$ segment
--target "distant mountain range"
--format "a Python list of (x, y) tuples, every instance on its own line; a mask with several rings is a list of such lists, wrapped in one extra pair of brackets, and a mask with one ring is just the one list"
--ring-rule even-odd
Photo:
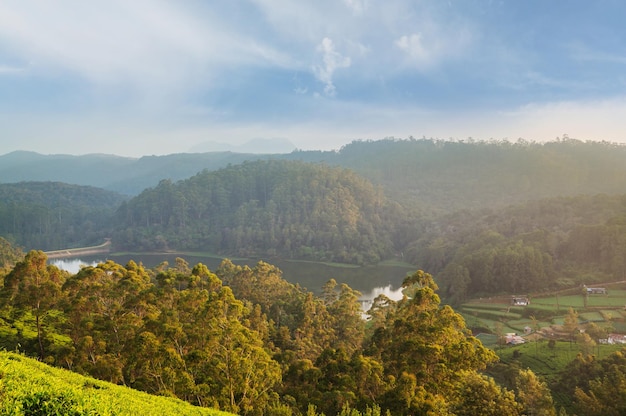
[(211, 141), (207, 141), (194, 146), (190, 150), (191, 153), (220, 152), (252, 153), (263, 154), (271, 154), (290, 153), (296, 149), (295, 145), (287, 139), (283, 138), (273, 138), (269, 139), (263, 138), (256, 138), (240, 145), (235, 145), (226, 143)]
[[(175, 154), (132, 158), (101, 154), (92, 154), (80, 156), (62, 155), (43, 155), (33, 152), (19, 151), (0, 156), (0, 183), (12, 183), (25, 181), (53, 181), (97, 187), (129, 196), (137, 195), (147, 188), (154, 188), (164, 179), (174, 182), (185, 179), (205, 170), (212, 171), (238, 164), (260, 160), (295, 160), (348, 168), (383, 188), (388, 196), (404, 204), (411, 204), (449, 212), (461, 209), (502, 206), (549, 197), (599, 193), (614, 194), (626, 193), (626, 145), (568, 140), (545, 143), (454, 142), (433, 140), (404, 140), (386, 139), (378, 141), (356, 141), (343, 147), (338, 151), (294, 151), (286, 153), (244, 153), (229, 151)], [(273, 140), (250, 141), (250, 150), (255, 144), (264, 144), (269, 152)], [(278, 138), (276, 144), (285, 143)]]
[(55, 181), (79, 185), (89, 185), (128, 195), (135, 195), (147, 188), (156, 186), (161, 179), (169, 179), (175, 181), (189, 177), (205, 169), (213, 170), (250, 160), (256, 160), (260, 158), (267, 158), (267, 155), (246, 154), (227, 152), (199, 153), (195, 154), (184, 153), (161, 156), (146, 156), (139, 158), (132, 158), (100, 154), (91, 154), (78, 156), (68, 155), (44, 155), (33, 152), (17, 151), (0, 156), (0, 183), (10, 183), (26, 181)]

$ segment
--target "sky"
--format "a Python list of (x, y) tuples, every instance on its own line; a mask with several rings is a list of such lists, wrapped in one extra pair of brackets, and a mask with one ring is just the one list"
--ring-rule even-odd
[(239, 145), (254, 139), (287, 139), (298, 149), (334, 150), (354, 140), (419, 137), (449, 140), (510, 140), (547, 141), (565, 136), (581, 140), (626, 142), (626, 4), (623, 0), (429, 0), (167, 0), (1, 0), (0, 5), (0, 155), (21, 149), (46, 154), (76, 154), (103, 153), (134, 157), (188, 152), (209, 141)]

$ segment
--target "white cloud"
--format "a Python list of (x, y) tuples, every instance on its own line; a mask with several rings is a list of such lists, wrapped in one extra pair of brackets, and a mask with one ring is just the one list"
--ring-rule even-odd
[(423, 41), (421, 33), (416, 33), (409, 35), (404, 35), (395, 41), (395, 45), (407, 54), (412, 62), (418, 67), (422, 67), (430, 65), (431, 61), (431, 53), (426, 48)]
[(333, 75), (337, 69), (350, 67), (351, 63), (350, 57), (345, 57), (335, 50), (335, 46), (332, 39), (325, 37), (317, 47), (317, 51), (322, 54), (322, 65), (318, 65), (313, 68), (314, 73), (318, 80), (325, 84), (324, 91), (327, 96), (335, 96), (336, 92), (336, 88), (333, 82)]
[(401, 36), (395, 38), (393, 45), (404, 54), (405, 65), (424, 71), (437, 67), (444, 62), (471, 56), (473, 46), (477, 43), (479, 31), (471, 21), (454, 14), (441, 14), (441, 9), (436, 12), (424, 10), (420, 14), (411, 17), (411, 26), (420, 30), (403, 31)]
[(43, 73), (50, 71), (68, 71), (92, 82), (106, 85), (117, 84), (155, 90), (188, 88), (191, 83), (196, 87), (210, 83), (217, 72), (238, 65), (290, 67), (294, 64), (289, 56), (255, 38), (250, 36), (220, 20), (209, 8), (196, 10), (192, 7), (159, 0), (116, 0), (87, 2), (67, 0), (40, 2), (10, 0), (0, 4), (0, 45), (26, 62), (33, 61), (33, 70)]
[(344, 3), (356, 14), (362, 14), (367, 8), (368, 7), (367, 0), (344, 0)]
[(20, 67), (8, 65), (4, 65), (0, 64), (0, 75), (4, 74), (8, 74), (8, 75), (12, 74), (16, 74), (23, 73), (27, 71), (27, 67)]

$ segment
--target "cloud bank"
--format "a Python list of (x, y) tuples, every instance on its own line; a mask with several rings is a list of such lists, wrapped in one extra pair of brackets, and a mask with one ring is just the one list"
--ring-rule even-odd
[(518, 3), (452, 0), (445, 2), (346, 0), (320, 0), (316, 2), (246, 0), (209, 5), (199, 0), (172, 2), (161, 0), (112, 0), (39, 2), (32, 0), (7, 0), (0, 3), (0, 118), (3, 128), (0, 154), (19, 149), (72, 153), (101, 152), (134, 155), (185, 151), (204, 141), (228, 141), (237, 146), (255, 137), (286, 137), (300, 148), (337, 148), (354, 139), (374, 139), (388, 136), (407, 137), (549, 139), (565, 133), (581, 139), (623, 141), (626, 88), (626, 29), (618, 17), (626, 14), (626, 4), (615, 2), (599, 8), (585, 2), (568, 5), (535, 1)]

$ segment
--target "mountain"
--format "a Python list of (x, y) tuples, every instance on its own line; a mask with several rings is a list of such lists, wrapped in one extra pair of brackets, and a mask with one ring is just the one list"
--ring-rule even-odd
[(136, 195), (144, 189), (155, 186), (163, 179), (178, 180), (187, 178), (205, 169), (215, 170), (231, 164), (238, 164), (244, 161), (268, 157), (267, 155), (243, 154), (228, 152), (189, 154), (182, 153), (163, 156), (145, 156), (137, 159), (111, 155), (93, 154), (80, 156), (64, 155), (42, 155), (37, 153), (19, 151), (0, 156), (0, 183), (12, 183), (24, 181), (54, 181), (72, 184), (93, 186), (128, 195)]
[(192, 153), (217, 152), (222, 152), (227, 151), (241, 153), (270, 154), (277, 154), (290, 153), (296, 149), (295, 145), (285, 138), (273, 138), (269, 139), (263, 138), (256, 138), (240, 145), (235, 145), (212, 141), (207, 141), (199, 144), (193, 147), (189, 150)]
[(583, 142), (569, 138), (547, 143), (524, 142), (455, 142), (429, 139), (409, 140), (386, 139), (377, 141), (355, 141), (336, 151), (299, 151), (271, 154), (220, 152), (198, 153), (180, 153), (162, 156), (145, 156), (137, 159), (106, 155), (71, 156), (67, 155), (43, 155), (27, 152), (14, 152), (0, 157), (0, 183), (47, 180), (94, 186), (128, 195), (136, 195), (148, 187), (155, 187), (164, 178), (174, 182), (188, 178), (206, 169), (211, 171), (254, 160), (293, 160), (318, 163), (348, 168), (384, 188), (387, 195), (405, 205), (417, 205), (428, 210), (451, 212), (462, 209), (500, 206), (551, 197), (595, 193), (626, 194), (626, 146), (604, 142)]

